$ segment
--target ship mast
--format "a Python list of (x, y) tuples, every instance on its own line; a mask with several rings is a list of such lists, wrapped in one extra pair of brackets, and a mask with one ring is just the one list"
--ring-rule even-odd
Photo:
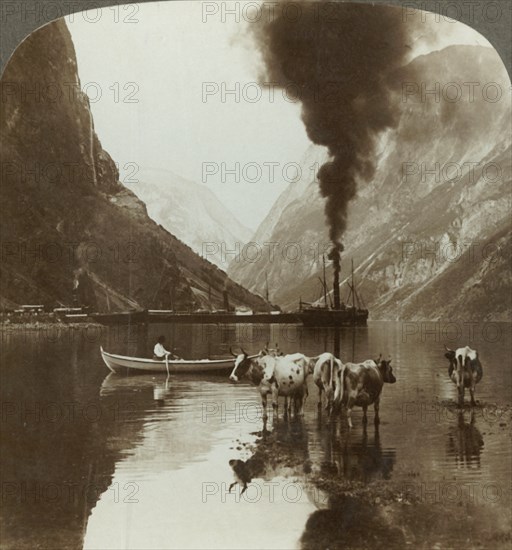
[(355, 296), (354, 275), (354, 270), (353, 257), (351, 260), (351, 277), (352, 305), (352, 322), (354, 327), (356, 324), (356, 317), (355, 300)]
[(326, 274), (325, 259), (325, 255), (322, 255), (323, 263), (323, 282), (324, 300), (324, 304), (327, 309), (327, 291)]
[(354, 309), (355, 305), (355, 295), (354, 276), (354, 266), (353, 259), (351, 259), (351, 276), (352, 284), (351, 282), (352, 288), (352, 306)]

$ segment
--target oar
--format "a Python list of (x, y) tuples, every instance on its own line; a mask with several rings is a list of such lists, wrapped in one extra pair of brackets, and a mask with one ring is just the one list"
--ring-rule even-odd
[(165, 360), (167, 373), (167, 377), (169, 377), (169, 369), (168, 358), (168, 354), (165, 354)]

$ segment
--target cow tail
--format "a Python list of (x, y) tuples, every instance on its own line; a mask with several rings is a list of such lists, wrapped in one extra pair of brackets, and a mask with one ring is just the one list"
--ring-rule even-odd
[(340, 386), (341, 384), (340, 391), (340, 401), (342, 404), (346, 404), (345, 393), (346, 393), (346, 389), (347, 367), (342, 362), (342, 365), (340, 375)]

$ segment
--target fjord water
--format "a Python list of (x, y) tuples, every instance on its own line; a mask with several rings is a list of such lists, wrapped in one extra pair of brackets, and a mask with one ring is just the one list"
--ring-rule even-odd
[[(304, 419), (275, 420), (270, 413), (267, 428), (289, 454), (289, 460), (265, 465), (261, 477), (255, 478), (242, 498), (239, 485), (227, 492), (233, 476), (228, 460), (250, 458), (263, 427), (258, 391), (246, 383), (231, 384), (227, 375), (170, 376), (147, 374), (133, 376), (110, 374), (100, 358), (99, 345), (114, 353), (149, 356), (154, 339), (163, 333), (183, 358), (223, 357), (242, 346), (249, 352), (257, 351), (268, 342), (278, 342), (284, 352), (300, 351), (311, 356), (333, 348), (334, 329), (311, 329), (286, 325), (151, 325), (148, 332), (138, 328), (123, 328), (3, 333), (1, 354), (2, 432), (2, 527), (1, 548), (63, 548), (114, 549), (135, 548), (283, 548), (314, 547), (316, 523), (311, 520), (319, 510), (332, 508), (332, 502), (309, 481), (316, 472), (333, 471), (342, 479), (368, 483), (378, 480), (399, 486), (435, 511), (436, 506), (471, 507), (496, 523), (487, 528), (510, 532), (511, 440), (509, 430), (512, 379), (510, 367), (510, 324), (471, 325), (373, 322), (366, 328), (340, 330), (342, 360), (360, 360), (390, 354), (398, 383), (384, 387), (381, 403), (381, 426), (376, 431), (370, 409), (368, 429), (363, 429), (360, 409), (355, 409), (353, 431), (347, 431), (343, 417), (330, 421), (317, 413), (317, 391), (309, 378), (309, 392)], [(475, 394), (479, 403), (472, 418), (468, 410), (459, 416), (452, 404), (457, 392), (448, 377), (443, 343), (468, 344), (479, 350), (485, 372)], [(473, 547), (480, 531), (462, 533), (447, 522), (439, 528), (442, 545)], [(298, 461), (305, 464), (299, 475), (290, 465)]]

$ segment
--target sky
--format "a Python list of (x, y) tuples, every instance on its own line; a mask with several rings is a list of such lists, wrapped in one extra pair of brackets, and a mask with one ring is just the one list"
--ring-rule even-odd
[[(280, 194), (297, 176), (296, 167), (310, 144), (300, 117), (300, 103), (280, 90), (264, 89), (257, 84), (262, 65), (260, 56), (247, 30), (257, 2), (157, 2), (119, 6), (75, 14), (66, 18), (75, 46), (82, 89), (89, 95), (96, 131), (104, 148), (120, 166), (120, 180), (129, 187), (139, 171), (146, 169), (166, 169), (195, 182), (206, 184), (246, 227), (256, 229)], [(464, 24), (424, 17), (424, 29), (418, 34), (411, 50), (411, 57), (456, 43), (490, 45), (483, 37)]]

